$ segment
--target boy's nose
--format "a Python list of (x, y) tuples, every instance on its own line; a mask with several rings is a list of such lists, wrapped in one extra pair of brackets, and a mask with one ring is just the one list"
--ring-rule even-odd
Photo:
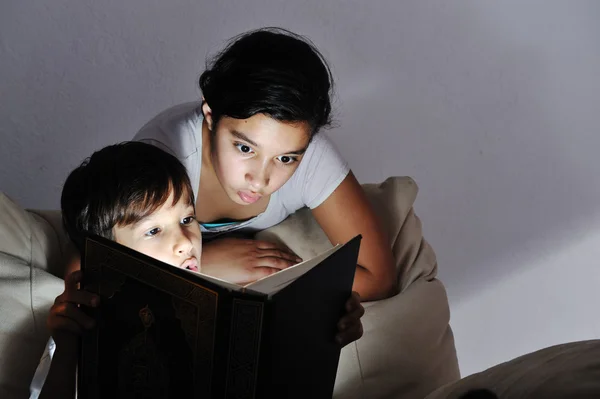
[(182, 231), (180, 231), (176, 240), (175, 244), (175, 248), (174, 248), (177, 255), (188, 255), (191, 253), (192, 249), (193, 246), (191, 241), (187, 235)]

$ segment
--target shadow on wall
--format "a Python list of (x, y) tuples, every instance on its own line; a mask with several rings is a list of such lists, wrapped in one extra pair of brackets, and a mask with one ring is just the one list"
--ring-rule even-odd
[[(370, 61), (352, 73), (340, 76), (340, 96), (344, 101), (344, 127), (332, 136), (362, 181), (380, 180), (389, 175), (408, 174), (415, 178), (421, 189), (415, 208), (424, 222), (424, 233), (437, 251), (441, 277), (447, 286), (451, 300), (455, 304), (509, 274), (518, 273), (525, 260), (534, 262), (539, 255), (551, 254), (590, 229), (600, 214), (600, 189), (597, 180), (600, 164), (593, 148), (600, 148), (596, 119), (600, 111), (599, 83), (594, 78), (600, 65), (600, 51), (592, 34), (593, 18), (581, 20), (587, 11), (563, 5), (546, 7), (542, 16), (533, 6), (519, 5), (519, 14), (504, 4), (455, 3), (434, 8), (427, 3), (403, 3), (402, 13), (379, 14), (362, 23), (369, 32), (352, 38), (357, 46), (370, 53)], [(367, 42), (367, 37), (380, 37), (377, 46)], [(368, 165), (375, 160), (381, 163), (378, 167)]]
[(7, 1), (0, 5), (0, 89), (5, 100), (0, 109), (0, 188), (25, 207), (57, 209), (63, 183), (68, 173), (94, 151), (113, 143), (131, 139), (142, 125), (155, 113), (177, 103), (197, 99), (200, 95), (195, 83), (204, 63), (205, 41), (199, 39), (209, 36), (211, 25), (207, 23), (210, 17), (204, 10), (211, 7), (193, 0), (175, 0), (168, 3), (135, 0), (130, 2), (81, 0), (55, 0), (51, 6), (29, 1)]

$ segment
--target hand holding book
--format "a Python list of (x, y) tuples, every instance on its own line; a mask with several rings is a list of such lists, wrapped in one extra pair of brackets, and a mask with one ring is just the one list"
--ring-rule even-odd
[(47, 325), (56, 344), (60, 349), (64, 346), (72, 346), (75, 338), (81, 335), (86, 330), (95, 327), (95, 320), (86, 314), (81, 307), (96, 307), (99, 303), (99, 296), (84, 290), (78, 290), (78, 284), (82, 279), (83, 273), (78, 269), (65, 277), (65, 291), (56, 298), (55, 302), (51, 308), (47, 321)]
[(353, 290), (351, 297), (348, 300), (345, 305), (346, 314), (342, 318), (337, 324), (338, 332), (336, 336), (336, 340), (342, 347), (362, 337), (363, 333), (363, 327), (360, 319), (364, 314), (365, 310), (361, 304), (359, 294)]

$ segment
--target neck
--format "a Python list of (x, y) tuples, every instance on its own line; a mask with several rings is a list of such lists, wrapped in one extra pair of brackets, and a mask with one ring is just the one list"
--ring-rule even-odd
[(222, 204), (229, 204), (231, 201), (225, 192), (218, 178), (214, 167), (212, 155), (212, 135), (208, 128), (209, 127), (205, 119), (202, 124), (202, 166), (197, 198), (196, 199), (196, 212), (198, 217), (201, 222), (207, 222), (212, 221), (215, 215), (220, 215), (219, 209)]
[(212, 159), (212, 140), (211, 133), (208, 127), (206, 120), (204, 119), (202, 123), (202, 173), (204, 178), (204, 171), (210, 172), (210, 175), (216, 177), (216, 175), (213, 164)]

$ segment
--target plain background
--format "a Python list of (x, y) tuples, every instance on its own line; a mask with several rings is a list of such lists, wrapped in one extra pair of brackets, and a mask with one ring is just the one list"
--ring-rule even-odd
[(465, 375), (529, 351), (557, 343), (598, 337), (600, 226), (600, 1), (402, 1), (306, 0), (302, 1), (144, 0), (3, 0), (0, 6), (0, 189), (27, 207), (58, 208), (61, 185), (68, 172), (96, 149), (131, 137), (154, 114), (177, 103), (200, 98), (196, 83), (206, 58), (224, 45), (226, 39), (247, 30), (263, 26), (282, 26), (310, 37), (330, 60), (337, 83), (336, 115), (339, 126), (329, 133), (362, 182), (379, 181), (390, 175), (411, 175), (422, 189), (415, 206), (424, 223), (425, 234), (438, 253), (441, 277), (447, 286), (462, 371)]

